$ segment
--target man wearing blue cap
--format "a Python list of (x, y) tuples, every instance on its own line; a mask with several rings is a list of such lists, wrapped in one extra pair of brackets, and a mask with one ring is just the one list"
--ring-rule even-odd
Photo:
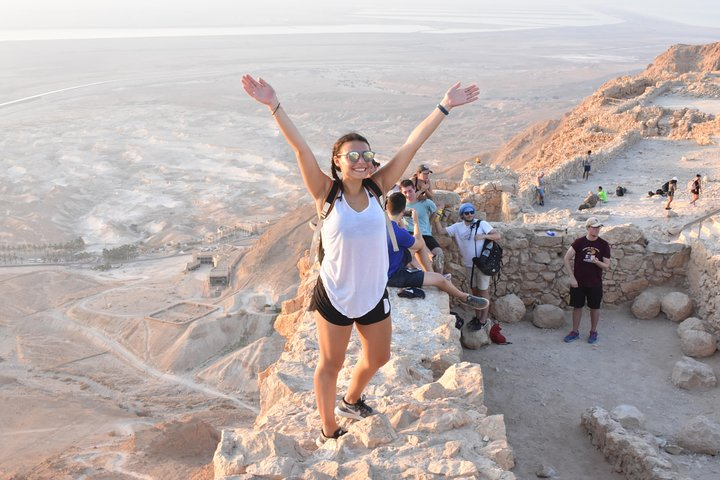
[[(475, 207), (470, 203), (464, 203), (459, 207), (460, 221), (445, 228), (437, 221), (436, 228), (439, 233), (448, 234), (456, 241), (460, 252), (462, 262), (467, 271), (467, 277), (472, 279), (471, 289), (473, 294), (489, 300), (489, 289), (490, 277), (476, 269), (473, 274), (473, 264), (472, 260), (482, 249), (485, 240), (497, 242), (501, 240), (501, 235), (487, 221), (475, 219)], [(487, 321), (488, 309), (476, 310), (476, 317), (469, 322), (468, 327), (475, 330), (482, 328)]]

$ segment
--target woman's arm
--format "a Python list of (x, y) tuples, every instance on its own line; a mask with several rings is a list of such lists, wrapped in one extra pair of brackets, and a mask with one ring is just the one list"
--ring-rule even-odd
[[(390, 189), (400, 178), (405, 171), (418, 150), (433, 133), (447, 115), (437, 106), (411, 133), (405, 142), (389, 162), (372, 177), (384, 192)], [(462, 88), (459, 82), (449, 88), (439, 105), (448, 112), (454, 108), (477, 100), (479, 93), (479, 88), (475, 84)]]
[(269, 108), (280, 130), (287, 142), (294, 151), (303, 180), (308, 191), (317, 203), (323, 200), (330, 188), (332, 181), (320, 168), (314, 155), (309, 146), (296, 127), (287, 115), (281, 105), (273, 88), (261, 78), (255, 79), (247, 74), (242, 77), (243, 88), (250, 97)]

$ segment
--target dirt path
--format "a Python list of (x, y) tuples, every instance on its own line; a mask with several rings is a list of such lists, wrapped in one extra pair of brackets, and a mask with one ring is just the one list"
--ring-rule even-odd
[[(532, 479), (541, 463), (551, 465), (557, 472), (557, 479), (611, 480), (625, 478), (614, 472), (580, 424), (580, 415), (588, 408), (598, 406), (610, 410), (621, 404), (630, 404), (640, 409), (647, 417), (646, 429), (659, 437), (670, 439), (688, 419), (696, 415), (716, 411), (720, 401), (720, 391), (688, 392), (672, 385), (670, 377), (673, 366), (682, 356), (676, 331), (677, 325), (667, 320), (663, 314), (653, 320), (645, 321), (634, 319), (627, 306), (603, 309), (599, 327), (600, 341), (593, 346), (586, 343), (589, 319), (586, 311), (581, 326), (581, 339), (568, 345), (562, 341), (567, 329), (546, 331), (535, 327), (528, 321), (503, 326), (503, 333), (513, 345), (493, 345), (476, 350), (464, 350), (464, 360), (479, 363), (483, 367), (486, 405), (491, 413), (504, 413), (509, 439), (516, 456), (515, 473), (518, 479)], [(720, 458), (690, 455), (668, 457), (678, 465), (683, 473), (696, 480), (720, 479)], [(716, 355), (708, 359), (699, 359), (720, 373), (720, 357)], [(566, 314), (566, 326), (571, 324), (569, 310)]]

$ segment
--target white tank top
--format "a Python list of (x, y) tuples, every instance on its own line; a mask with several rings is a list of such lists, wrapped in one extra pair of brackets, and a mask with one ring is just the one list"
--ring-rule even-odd
[(321, 230), (324, 255), (320, 270), (320, 276), (330, 301), (337, 311), (350, 318), (359, 318), (371, 311), (380, 301), (384, 293), (388, 279), (387, 275), (389, 266), (385, 215), (377, 200), (366, 191), (369, 201), (368, 206), (361, 212), (354, 211), (341, 196), (336, 202), (333, 209), (323, 223)]

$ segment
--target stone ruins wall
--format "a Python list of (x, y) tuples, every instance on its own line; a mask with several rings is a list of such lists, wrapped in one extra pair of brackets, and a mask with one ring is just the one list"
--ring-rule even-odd
[(699, 313), (698, 317), (703, 318), (710, 327), (714, 333), (720, 333), (720, 297), (718, 293), (720, 289), (720, 254), (710, 249), (702, 241), (695, 241), (692, 246), (692, 250), (687, 268), (687, 282), (696, 307)]

